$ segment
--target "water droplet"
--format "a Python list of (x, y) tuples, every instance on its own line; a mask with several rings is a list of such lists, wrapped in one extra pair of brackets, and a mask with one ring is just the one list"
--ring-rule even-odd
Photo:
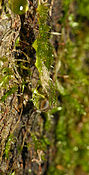
[(20, 6), (20, 11), (24, 10), (23, 9), (23, 6)]

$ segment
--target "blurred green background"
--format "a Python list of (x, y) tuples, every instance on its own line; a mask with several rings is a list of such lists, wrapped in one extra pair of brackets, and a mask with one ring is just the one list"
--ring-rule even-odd
[(59, 17), (59, 22), (62, 26), (62, 35), (60, 38), (57, 61), (57, 68), (56, 66), (57, 72), (56, 81), (59, 93), (59, 100), (62, 105), (62, 109), (59, 114), (59, 118), (57, 122), (57, 126), (55, 134), (56, 140), (57, 141), (56, 148), (55, 159), (54, 163), (50, 167), (48, 174), (61, 175), (89, 175), (89, 0), (79, 0), (75, 1), (71, 0), (64, 0), (62, 3), (62, 9), (64, 14), (60, 19)]

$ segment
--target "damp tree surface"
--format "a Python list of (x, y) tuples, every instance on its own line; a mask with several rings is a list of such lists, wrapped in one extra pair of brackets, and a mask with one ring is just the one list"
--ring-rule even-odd
[(0, 175), (89, 175), (89, 4), (88, 0), (28, 0), (0, 0)]

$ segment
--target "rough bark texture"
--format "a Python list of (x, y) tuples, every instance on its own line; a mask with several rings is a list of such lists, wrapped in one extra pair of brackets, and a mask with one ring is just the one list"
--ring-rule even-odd
[[(52, 119), (52, 125), (53, 129), (50, 127), (51, 132), (45, 130), (46, 115), (44, 112), (38, 111), (36, 109), (31, 101), (27, 101), (32, 98), (32, 88), (36, 88), (39, 79), (39, 75), (37, 70), (35, 66), (35, 51), (32, 46), (32, 45), (36, 38), (37, 34), (37, 21), (36, 10), (37, 2), (29, 1), (29, 11), (24, 15), (19, 16), (15, 16), (11, 13), (11, 18), (7, 18), (4, 11), (0, 20), (0, 57), (7, 57), (7, 63), (6, 63), (8, 67), (15, 65), (14, 59), (16, 59), (17, 68), (15, 67), (16, 81), (21, 82), (21, 78), (26, 83), (26, 87), (24, 89), (24, 93), (22, 94), (21, 86), (18, 87), (18, 91), (11, 96), (6, 99), (1, 107), (2, 114), (1, 112), (0, 117), (0, 174), (4, 174), (6, 175), (10, 173), (15, 171), (15, 175), (26, 175), (30, 174), (33, 175), (42, 174), (46, 174), (48, 167), (52, 160), (51, 153), (52, 155), (53, 148), (46, 144), (42, 145), (41, 141), (44, 137), (50, 139), (52, 145), (54, 141), (54, 136), (53, 132), (55, 127), (55, 120)], [(29, 57), (29, 62), (24, 63), (22, 64), (28, 68), (27, 70), (20, 67), (20, 60), (28, 61), (27, 56)], [(15, 42), (18, 35), (20, 38), (20, 44), (14, 49)], [(1, 96), (5, 94), (4, 87), (1, 92)], [(28, 76), (28, 69), (32, 72)], [(54, 25), (57, 23), (57, 18)], [(55, 6), (56, 9), (56, 3)], [(13, 82), (10, 83), (13, 84)], [(54, 17), (55, 19), (55, 14)], [(43, 156), (43, 161), (42, 159)]]

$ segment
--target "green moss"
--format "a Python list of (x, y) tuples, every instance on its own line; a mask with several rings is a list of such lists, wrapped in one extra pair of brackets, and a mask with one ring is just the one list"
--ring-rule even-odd
[(15, 175), (15, 171), (9, 174), (10, 175)]
[(38, 69), (41, 74), (42, 66), (43, 62), (48, 69), (49, 70), (52, 64), (53, 60), (53, 54), (52, 47), (49, 41), (50, 34), (49, 32), (50, 28), (47, 24), (48, 12), (49, 9), (48, 9), (47, 5), (41, 4), (43, 5), (38, 6), (38, 7), (37, 11), (39, 16), (38, 15), (39, 30), (39, 34), (37, 39), (33, 45), (34, 49), (35, 47), (36, 53), (36, 66)]
[(32, 99), (33, 103), (36, 108), (39, 109), (40, 109), (40, 100), (45, 98), (44, 95), (40, 94), (37, 90), (38, 89), (33, 89), (32, 92), (33, 90)]
[(35, 133), (31, 133), (31, 135), (35, 148), (36, 152), (38, 150), (46, 151), (47, 149), (47, 147), (50, 143), (47, 137), (44, 136), (40, 138), (37, 138), (36, 134)]
[(6, 94), (1, 97), (1, 101), (4, 102), (7, 98), (9, 96), (13, 94), (17, 91), (17, 86), (15, 86), (11, 88), (5, 93)]
[(36, 53), (36, 62), (35, 64), (39, 72), (40, 77), (41, 81), (41, 83), (48, 96), (49, 100), (49, 102), (50, 106), (56, 104), (56, 90), (55, 86), (53, 82), (50, 78), (50, 73), (51, 67), (53, 63), (53, 50), (52, 46), (49, 41), (50, 35), (50, 25), (49, 27), (47, 23), (48, 19), (48, 9), (49, 11), (47, 4), (41, 4), (37, 9), (38, 15), (39, 31), (38, 37), (37, 38), (33, 45), (34, 49), (35, 47)]
[(10, 153), (11, 145), (14, 144), (14, 143), (16, 139), (13, 135), (10, 135), (8, 138), (8, 140), (5, 147), (5, 155), (7, 159), (9, 159)]
[[(0, 68), (0, 87), (3, 92), (3, 88), (5, 91), (4, 96), (3, 94), (0, 98), (1, 102), (4, 102), (7, 98), (9, 96), (13, 94), (17, 91), (18, 85), (18, 83), (14, 80), (16, 80), (13, 68), (15, 66), (8, 66), (9, 62), (9, 59), (5, 57), (1, 57), (3, 58), (0, 58), (0, 63), (1, 61)], [(11, 62), (10, 64), (12, 64)]]

